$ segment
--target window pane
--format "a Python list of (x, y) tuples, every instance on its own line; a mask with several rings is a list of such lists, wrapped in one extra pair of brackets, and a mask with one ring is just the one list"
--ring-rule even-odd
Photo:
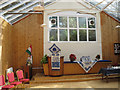
[(58, 30), (56, 29), (51, 29), (50, 32), (50, 41), (58, 41)]
[(67, 27), (67, 17), (59, 17), (59, 27)]
[(50, 29), (52, 27), (57, 27), (57, 16), (51, 16), (53, 17), (49, 17), (49, 25)]
[(86, 18), (84, 17), (79, 17), (79, 28), (86, 28)]
[(88, 28), (95, 28), (95, 18), (88, 18)]
[(79, 41), (87, 41), (87, 30), (79, 30)]
[(69, 39), (67, 38), (68, 34), (67, 29), (62, 29), (58, 30), (60, 31), (60, 41), (67, 41)]
[(96, 41), (96, 31), (94, 30), (89, 30), (89, 41)]
[(75, 17), (69, 17), (69, 27), (72, 28), (77, 28), (77, 18)]
[(77, 29), (70, 29), (70, 41), (77, 41)]

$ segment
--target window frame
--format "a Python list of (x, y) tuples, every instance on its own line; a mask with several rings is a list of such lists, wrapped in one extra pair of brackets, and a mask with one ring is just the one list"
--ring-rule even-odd
[[(54, 43), (58, 42), (59, 43), (64, 43), (62, 42), (69, 43), (87, 43), (85, 42), (89, 43), (87, 42), (93, 43), (97, 42), (97, 28), (96, 30), (97, 26), (97, 22), (96, 24), (97, 21), (95, 16), (89, 16), (79, 15), (81, 16), (77, 15), (49, 15), (48, 18), (48, 42)], [(50, 35), (50, 30), (53, 29), (57, 29), (58, 31), (58, 41), (50, 41), (50, 37), (49, 39)], [(59, 30), (61, 29), (67, 29), (68, 30), (67, 34), (68, 33), (67, 37), (68, 41), (60, 41), (60, 36), (59, 32), (60, 34)], [(79, 41), (79, 30), (83, 30), (86, 29), (87, 31), (87, 41)], [(51, 16), (56, 16), (57, 18), (57, 22), (58, 26), (56, 27), (49, 27), (49, 17), (53, 17)], [(69, 17), (76, 17), (77, 19), (77, 28), (70, 28), (69, 25)], [(70, 29), (77, 29), (77, 41), (70, 41), (70, 31), (69, 33)], [(67, 27), (66, 28), (60, 27), (59, 26), (59, 17), (67, 17)], [(79, 17), (85, 17), (86, 19), (86, 28), (79, 28)], [(96, 37), (96, 41), (89, 41), (89, 30), (95, 30)], [(88, 18), (95, 18), (95, 28), (88, 28)]]

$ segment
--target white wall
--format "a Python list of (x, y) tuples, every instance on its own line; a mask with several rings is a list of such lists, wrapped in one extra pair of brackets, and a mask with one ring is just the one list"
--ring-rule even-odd
[[(58, 42), (54, 43), (61, 49), (61, 56), (64, 56), (64, 60), (69, 60), (69, 55), (72, 53), (76, 55), (78, 61), (81, 58), (79, 57), (85, 56), (89, 56), (93, 59), (95, 59), (95, 56), (98, 54), (100, 54), (102, 58), (101, 43), (101, 38), (100, 23), (100, 16), (99, 11), (93, 10), (89, 10), (81, 5), (75, 2), (57, 2), (55, 3), (54, 3), (46, 7), (47, 10), (44, 13), (44, 23), (47, 24), (46, 28), (45, 26), (44, 29), (44, 54), (52, 55), (51, 54), (49, 50), (49, 49), (53, 44), (52, 42), (48, 42), (48, 17), (50, 15), (61, 14), (72, 15), (76, 14), (77, 11), (83, 11), (83, 10), (88, 13), (89, 12), (96, 12), (97, 14), (96, 13), (97, 33), (97, 41), (95, 42)], [(56, 11), (58, 12), (55, 11), (58, 10), (60, 10), (60, 12)], [(53, 9), (57, 9), (55, 10)], [(64, 12), (61, 12), (62, 11)]]

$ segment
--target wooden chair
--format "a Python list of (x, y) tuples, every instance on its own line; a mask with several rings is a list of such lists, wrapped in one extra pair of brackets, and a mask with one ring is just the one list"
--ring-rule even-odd
[(2, 89), (3, 90), (9, 89), (14, 87), (14, 85), (5, 85), (5, 83), (4, 76), (2, 75), (0, 75), (0, 86), (2, 86), (0, 90)]
[(18, 80), (19, 81), (25, 83), (29, 83), (30, 80), (29, 79), (25, 79), (23, 75), (24, 75), (23, 72), (23, 70), (17, 70), (16, 73)]
[(12, 72), (7, 74), (9, 83), (11, 84), (9, 85), (15, 85), (15, 86), (23, 83), (19, 81), (15, 81), (14, 77), (14, 73)]

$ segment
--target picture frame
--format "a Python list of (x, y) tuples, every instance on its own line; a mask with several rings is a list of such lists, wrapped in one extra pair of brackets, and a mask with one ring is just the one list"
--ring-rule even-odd
[(120, 55), (120, 43), (114, 43), (114, 54), (116, 55)]

